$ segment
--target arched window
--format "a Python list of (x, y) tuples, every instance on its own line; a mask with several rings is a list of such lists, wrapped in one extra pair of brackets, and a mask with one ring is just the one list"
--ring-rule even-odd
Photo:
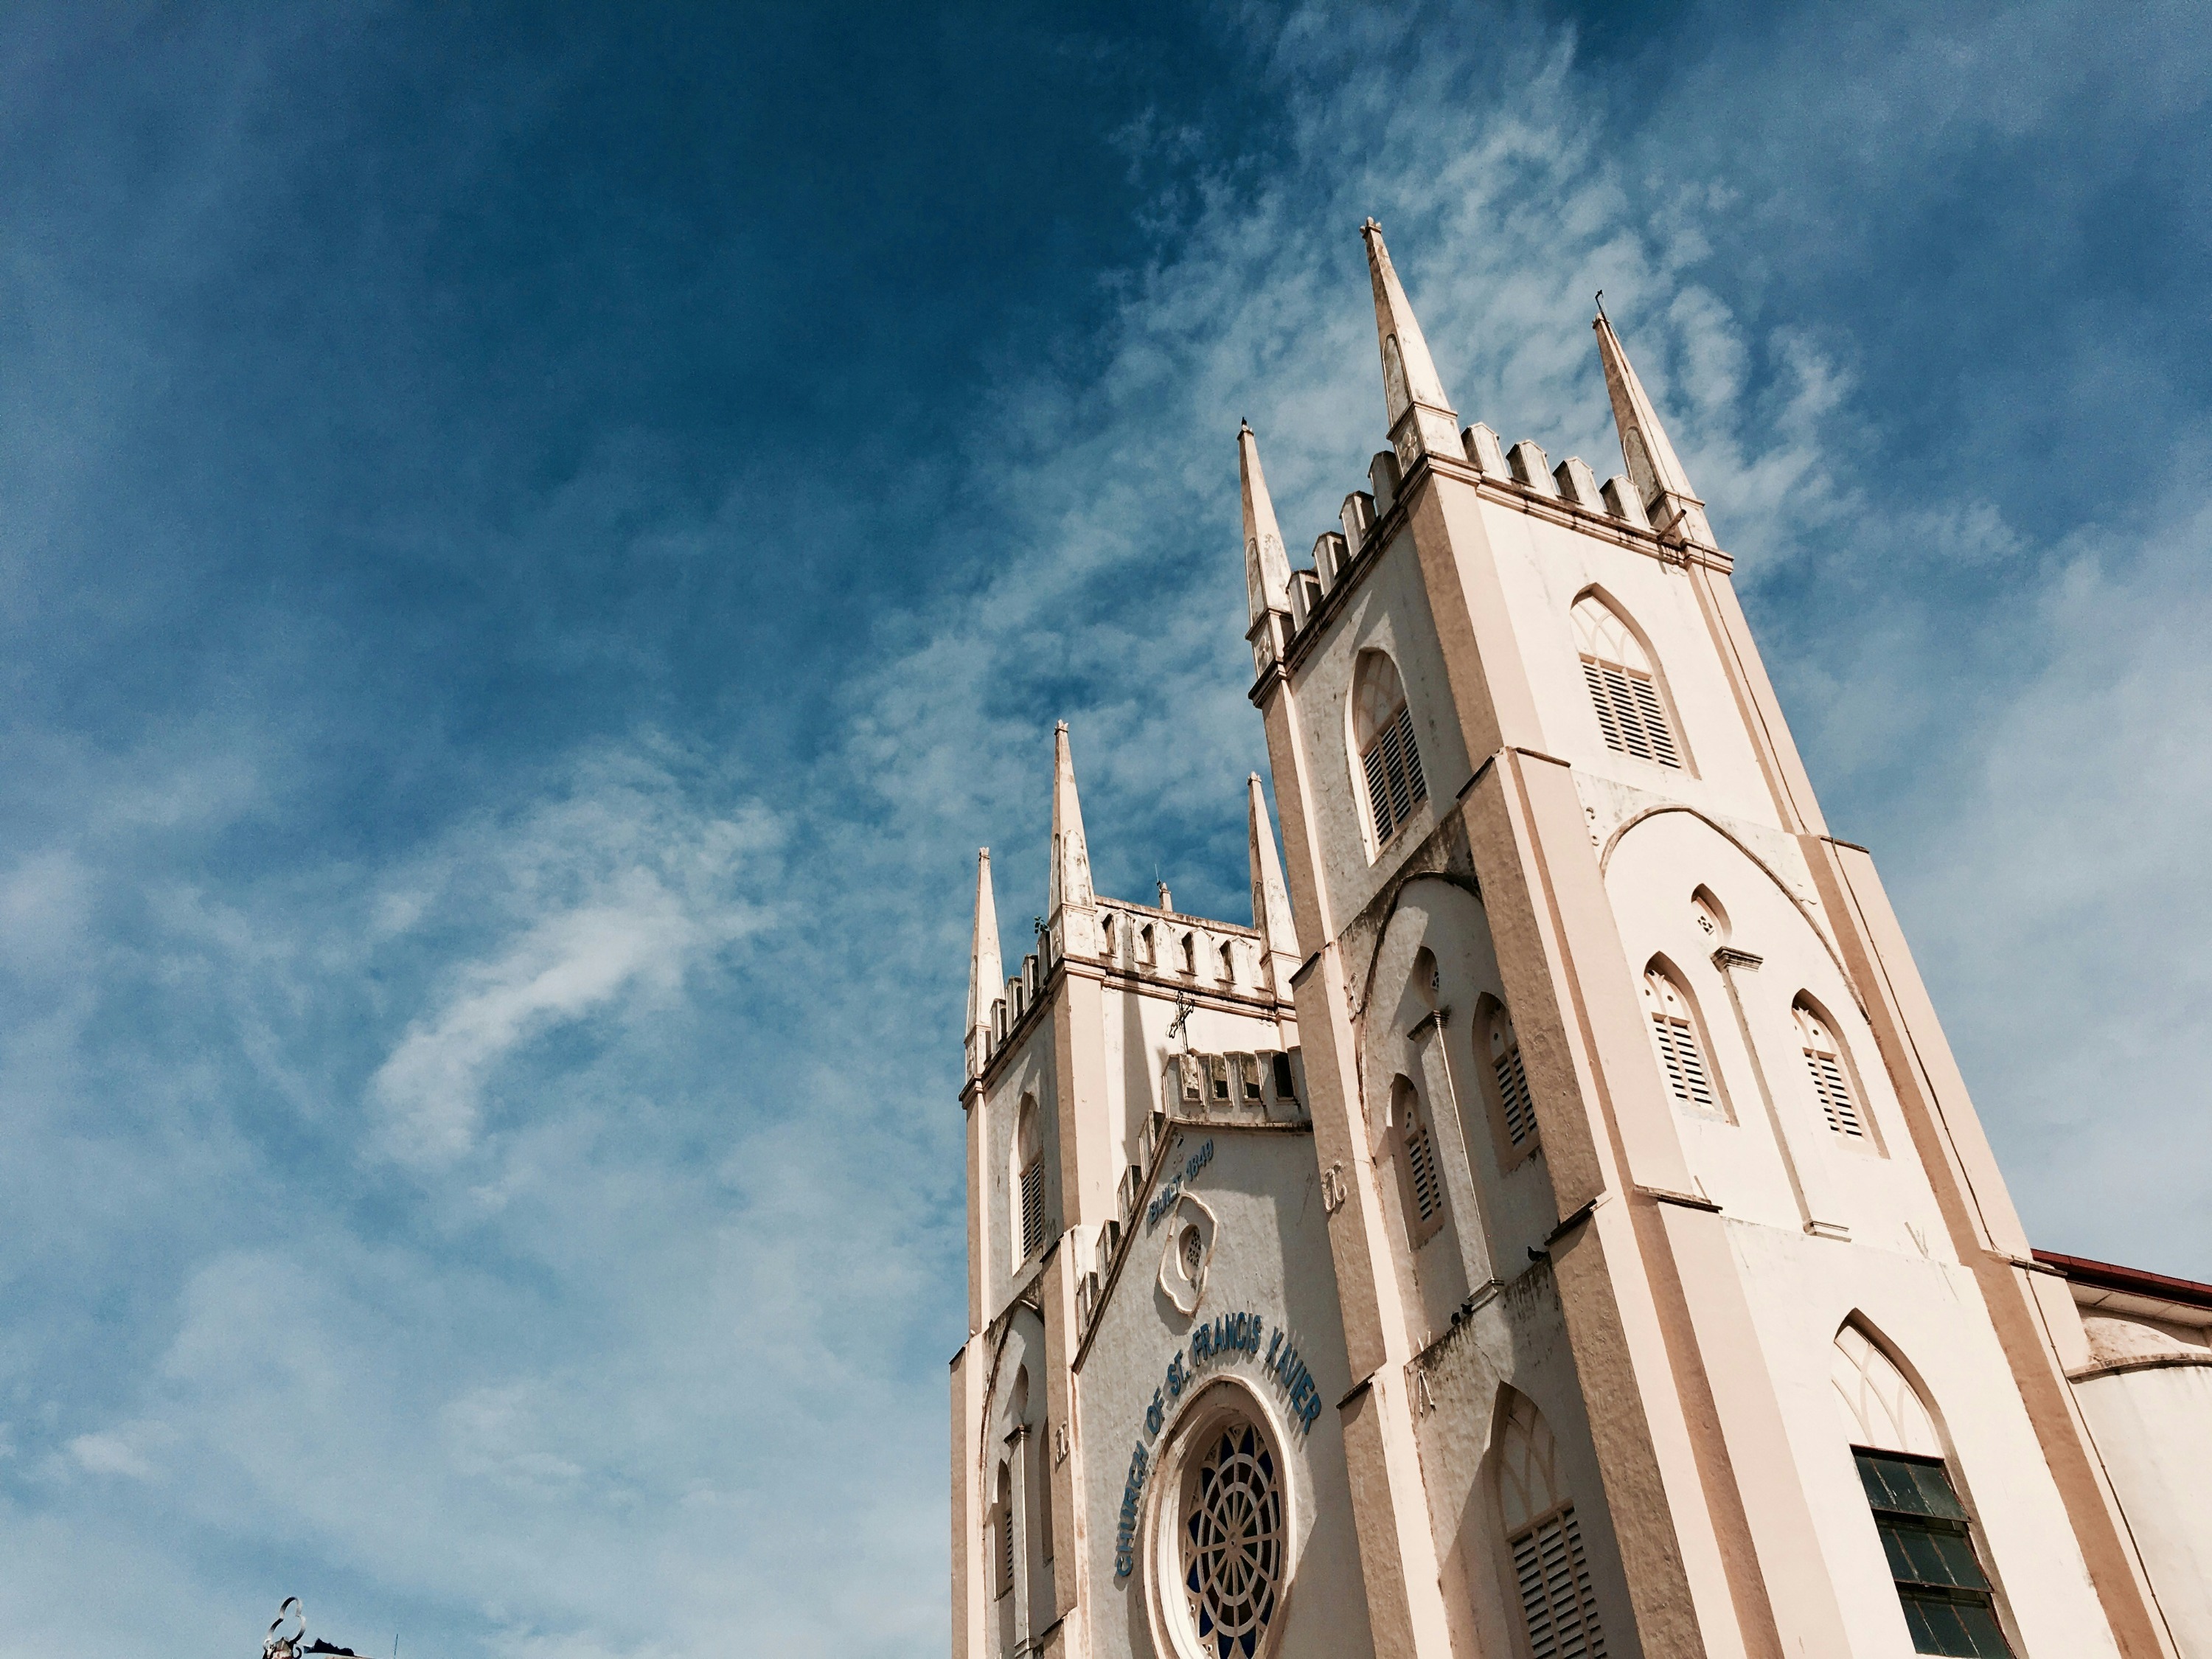
[(1037, 1105), (1034, 1096), (1024, 1095), (1019, 1109), (1016, 1140), (1018, 1177), (1018, 1261), (1025, 1263), (1043, 1249), (1047, 1225), (1043, 1150)]
[(1149, 923), (1143, 927), (1139, 937), (1139, 959), (1143, 965), (1150, 966), (1158, 965), (1157, 945), (1154, 927)]
[(1194, 937), (1188, 933), (1182, 936), (1181, 945), (1182, 971), (1186, 974), (1194, 975), (1196, 972), (1196, 952)]
[(1417, 1090), (1402, 1074), (1393, 1080), (1391, 1093), (1392, 1128), (1397, 1139), (1407, 1228), (1412, 1243), (1417, 1247), (1425, 1243), (1441, 1226), (1443, 1210), (1443, 1180), (1434, 1138)]
[(1101, 953), (1103, 959), (1110, 963), (1115, 957), (1116, 931), (1115, 916), (1110, 912), (1103, 915), (1101, 921)]
[(1224, 941), (1220, 947), (1221, 981), (1224, 984), (1234, 986), (1237, 978), (1236, 969), (1235, 944), (1233, 940)]
[(1502, 1007), (1494, 1010), (1488, 1023), (1488, 1042), (1493, 1076), (1496, 1082), (1504, 1129), (1511, 1147), (1517, 1149), (1534, 1144), (1537, 1129), (1532, 1100), (1519, 1045), (1509, 1013)]
[(1014, 1583), (1015, 1534), (1011, 1471), (1009, 1466), (1001, 1463), (999, 1470), (996, 1495), (990, 1528), (994, 1598), (1002, 1599), (1011, 1595)]
[(1441, 994), (1441, 975), (1435, 954), (1424, 945), (1416, 951), (1411, 972), (1411, 985), (1420, 1005), (1432, 1013), (1438, 1010)]
[(1597, 596), (1587, 593), (1573, 605), (1572, 615), (1586, 685), (1607, 745), (1617, 751), (1677, 769), (1683, 764), (1676, 738), (1669, 723), (1649, 654), (1626, 622)]
[(1644, 998), (1662, 1070), (1677, 1107), (1702, 1115), (1724, 1116), (1711, 1071), (1689, 1001), (1664, 966), (1656, 961), (1644, 972)]
[(1996, 1613), (1994, 1590), (1976, 1553), (1970, 1518), (1952, 1480), (1931, 1413), (1893, 1360), (1858, 1326), (1846, 1322), (1835, 1338), (1831, 1371), (1862, 1485), (1869, 1501), (1917, 1654), (1975, 1659), (2007, 1659), (2011, 1651)]
[(1515, 1391), (1501, 1402), (1497, 1459), (1498, 1497), (1511, 1568), (1533, 1659), (1602, 1659), (1605, 1647), (1584, 1543), (1551, 1430), (1534, 1403)]
[(1398, 672), (1389, 656), (1379, 650), (1363, 653), (1356, 670), (1353, 698), (1353, 734), (1367, 793), (1376, 843), (1378, 850), (1425, 799), (1425, 788), (1410, 713)]
[(1802, 995), (1793, 1005), (1792, 1012), (1799, 1028), (1804, 1056), (1823, 1117), (1832, 1132), (1849, 1139), (1863, 1139), (1866, 1133), (1864, 1118), (1850, 1089), (1839, 1045), (1823, 1018)]

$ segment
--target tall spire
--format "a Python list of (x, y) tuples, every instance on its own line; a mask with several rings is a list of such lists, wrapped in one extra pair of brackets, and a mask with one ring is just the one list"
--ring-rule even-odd
[(985, 1059), (994, 1003), (1003, 993), (1004, 980), (988, 848), (978, 852), (976, 885), (967, 1018), (967, 1051), (969, 1076), (980, 1076)]
[(1237, 435), (1249, 619), (1256, 623), (1266, 612), (1289, 611), (1289, 565), (1258, 453), (1255, 436), (1248, 423), (1242, 423)]
[(1409, 469), (1422, 453), (1463, 457), (1455, 411), (1443, 389), (1424, 337), (1392, 264), (1378, 223), (1370, 217), (1362, 226), (1372, 287), (1391, 440), (1402, 468)]
[(1056, 724), (1054, 738), (1054, 777), (1052, 819), (1052, 859), (1048, 883), (1048, 921), (1052, 921), (1064, 908), (1088, 909), (1093, 902), (1091, 872), (1066, 724), (1064, 720)]
[(1275, 970), (1275, 988), (1279, 996), (1288, 997), (1291, 975), (1296, 971), (1301, 958), (1273, 829), (1263, 795), (1260, 775), (1255, 772), (1249, 775), (1249, 836), (1254, 927), (1260, 933)]
[(1687, 542), (1710, 548), (1717, 546), (1700, 499), (1691, 489), (1686, 475), (1656, 412), (1601, 307), (1592, 325), (1597, 336), (1605, 378), (1620, 435), (1625, 462), (1653, 526), (1663, 537), (1671, 533)]

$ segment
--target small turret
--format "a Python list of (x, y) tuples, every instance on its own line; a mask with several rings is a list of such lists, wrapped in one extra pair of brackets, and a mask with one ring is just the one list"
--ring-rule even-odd
[(1258, 453), (1256, 440), (1248, 422), (1239, 426), (1238, 449), (1249, 621), (1248, 637), (1254, 649), (1255, 669), (1263, 672), (1280, 657), (1291, 629), (1291, 570)]
[(979, 849), (966, 1027), (968, 1076), (979, 1077), (988, 1054), (994, 1000), (1002, 994), (1003, 974), (988, 848)]
[(1456, 415), (1441, 382), (1423, 335), (1392, 264), (1378, 224), (1370, 217), (1362, 227), (1370, 274), (1391, 441), (1401, 467), (1409, 471), (1419, 456), (1428, 453), (1464, 458)]
[(1047, 925), (1053, 947), (1063, 954), (1090, 956), (1097, 951), (1095, 898), (1066, 722), (1059, 721), (1054, 732), (1054, 774)]
[(1287, 611), (1290, 571), (1285, 548), (1266, 482), (1252, 429), (1248, 423), (1240, 426), (1238, 443), (1243, 520), (1250, 620), (1256, 623), (1267, 611)]
[(1283, 874), (1259, 775), (1255, 772), (1248, 776), (1249, 836), (1254, 928), (1261, 934), (1277, 995), (1287, 1000), (1291, 993), (1291, 979), (1302, 960)]
[(1686, 473), (1601, 306), (1593, 325), (1598, 339), (1603, 370), (1628, 472), (1652, 526), (1663, 537), (1707, 548), (1717, 547), (1700, 501), (1691, 489)]

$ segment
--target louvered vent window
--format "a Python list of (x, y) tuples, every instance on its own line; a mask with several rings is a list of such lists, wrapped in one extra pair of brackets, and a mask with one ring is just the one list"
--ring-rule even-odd
[(1491, 1019), (1490, 1039), (1492, 1070), (1497, 1084), (1504, 1128), (1510, 1145), (1517, 1149), (1534, 1141), (1535, 1134), (1535, 1118), (1522, 1055), (1509, 1016), (1502, 1009)]
[(1401, 1164), (1401, 1191), (1409, 1242), (1417, 1248), (1425, 1243), (1442, 1227), (1444, 1208), (1443, 1176), (1433, 1133), (1416, 1087), (1402, 1074), (1393, 1079), (1390, 1092), (1390, 1118)]
[(998, 1481), (998, 1495), (991, 1530), (996, 1535), (990, 1540), (994, 1597), (1001, 1599), (1011, 1594), (1013, 1586), (1014, 1545), (1011, 1477), (1002, 1467)]
[(1662, 1069), (1675, 1103), (1680, 1108), (1705, 1116), (1724, 1115), (1687, 1000), (1668, 975), (1655, 966), (1645, 974), (1644, 997)]
[(1442, 1209), (1442, 1197), (1433, 1140), (1425, 1121), (1416, 1113), (1407, 1125), (1407, 1152), (1408, 1174), (1419, 1219), (1424, 1223), (1435, 1219)]
[(1024, 1261), (1036, 1255), (1045, 1243), (1045, 1230), (1043, 1166), (1041, 1160), (1030, 1165), (1022, 1171), (1020, 1184), (1022, 1218), (1022, 1255)]
[(1617, 751), (1676, 769), (1684, 766), (1680, 750), (1667, 714), (1648, 653), (1620, 617), (1595, 596), (1584, 596), (1572, 609), (1585, 683), (1607, 746)]
[(1533, 1659), (1602, 1659), (1605, 1648), (1579, 1521), (1560, 1466), (1559, 1448), (1542, 1415), (1525, 1396), (1508, 1390), (1496, 1455), (1501, 1517)]
[(1993, 1592), (1973, 1548), (1969, 1522), (1941, 1460), (1854, 1448), (1854, 1455), (1917, 1654), (1971, 1659), (2008, 1659), (2010, 1650), (1995, 1613)]
[(1850, 1087), (1838, 1044), (1822, 1019), (1802, 1000), (1792, 1007), (1802, 1033), (1804, 1055), (1824, 1120), (1832, 1132), (1850, 1139), (1863, 1139), (1866, 1133), (1863, 1116)]
[(1509, 1540), (1533, 1659), (1603, 1659), (1605, 1650), (1583, 1543), (1571, 1504)]
[(1412, 816), (1415, 808), (1425, 799), (1425, 787), (1411, 716), (1398, 672), (1389, 657), (1381, 652), (1367, 652), (1360, 658), (1355, 692), (1353, 724), (1378, 851)]

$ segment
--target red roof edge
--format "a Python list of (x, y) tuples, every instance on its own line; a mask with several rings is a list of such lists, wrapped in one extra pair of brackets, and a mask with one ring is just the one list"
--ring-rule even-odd
[(2036, 1249), (2033, 1253), (2035, 1261), (2056, 1270), (2070, 1281), (2131, 1294), (2156, 1298), (2212, 1310), (2212, 1285), (2203, 1283)]

